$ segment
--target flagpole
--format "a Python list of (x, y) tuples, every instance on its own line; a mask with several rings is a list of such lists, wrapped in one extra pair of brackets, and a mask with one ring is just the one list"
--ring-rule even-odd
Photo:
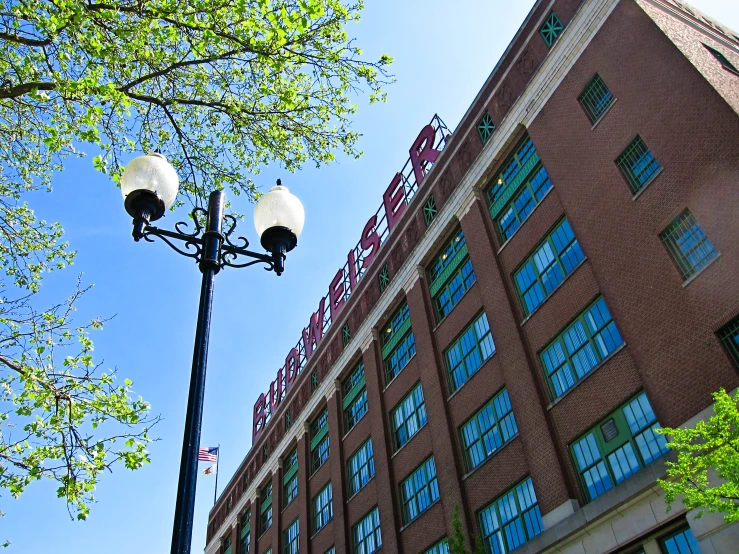
[(218, 470), (218, 464), (220, 456), (220, 444), (218, 444), (218, 447), (216, 459), (216, 475), (214, 491), (214, 501), (213, 505), (215, 506), (217, 498), (217, 492)]

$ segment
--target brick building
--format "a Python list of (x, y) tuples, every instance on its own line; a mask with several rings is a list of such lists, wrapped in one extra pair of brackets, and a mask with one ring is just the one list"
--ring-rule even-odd
[(668, 513), (657, 481), (671, 455), (654, 427), (690, 424), (710, 412), (712, 391), (739, 385), (739, 36), (677, 0), (538, 0), (453, 134), (443, 137), (443, 152), (425, 163), (414, 193), (402, 198), (404, 210), (374, 250), (360, 281), (355, 277), (340, 309), (321, 303), (320, 321), (331, 311), (331, 326), (293, 374), (294, 384), (271, 409), (251, 449), (210, 514), (206, 554), (277, 553), (443, 553), (457, 504), (466, 536), (481, 536), (489, 552), (737, 553), (739, 529), (712, 515), (698, 519), (676, 506)]

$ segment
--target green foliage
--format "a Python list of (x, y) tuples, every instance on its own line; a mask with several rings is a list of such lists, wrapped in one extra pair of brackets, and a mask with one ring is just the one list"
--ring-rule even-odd
[(715, 415), (710, 417), (708, 421), (698, 422), (694, 428), (674, 429), (667, 428), (657, 431), (670, 437), (669, 447), (678, 453), (677, 462), (668, 462), (667, 479), (658, 481), (666, 493), (667, 503), (672, 504), (679, 495), (687, 510), (697, 509), (701, 515), (705, 511), (713, 513), (723, 513), (727, 522), (739, 522), (739, 392), (733, 398), (722, 388), (713, 394)]
[(102, 372), (93, 358), (89, 332), (102, 326), (101, 319), (79, 327), (72, 322), (74, 304), (86, 290), (78, 287), (69, 299), (47, 309), (37, 308), (36, 294), (46, 273), (69, 266), (74, 258), (59, 224), (38, 220), (26, 201), (31, 192), (51, 190), (52, 175), (62, 170), (68, 156), (82, 156), (81, 148), (94, 149), (93, 166), (117, 183), (126, 158), (157, 149), (167, 156), (182, 179), (178, 203), (201, 205), (212, 189), (226, 189), (253, 199), (258, 193), (249, 177), (267, 163), (279, 163), (292, 172), (309, 160), (319, 165), (332, 161), (338, 149), (355, 157), (358, 134), (348, 128), (356, 107), (350, 99), (364, 88), (371, 102), (384, 99), (383, 86), (391, 80), (385, 68), (392, 61), (387, 55), (368, 63), (343, 28), (359, 19), (363, 2), (336, 0), (114, 0), (21, 0), (5, 3), (0, 16), (0, 328), (0, 486), (17, 498), (30, 483), (46, 478), (57, 480), (59, 496), (67, 500), (70, 514), (85, 519), (100, 473), (118, 463), (133, 470), (150, 461), (146, 449), (152, 423), (147, 402), (133, 397), (129, 380), (117, 385), (113, 371)]
[(474, 542), (474, 548), (471, 552), (467, 547), (467, 541), (464, 534), (461, 519), (461, 509), (457, 503), (453, 510), (452, 531), (452, 535), (449, 539), (448, 544), (449, 554), (485, 554), (485, 550), (483, 542), (479, 536), (475, 535), (473, 540)]

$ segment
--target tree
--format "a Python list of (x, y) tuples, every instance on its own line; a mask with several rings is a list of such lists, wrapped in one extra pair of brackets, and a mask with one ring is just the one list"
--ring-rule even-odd
[(708, 421), (700, 421), (692, 428), (665, 428), (657, 431), (669, 437), (668, 447), (678, 452), (677, 462), (667, 462), (667, 479), (658, 481), (665, 491), (668, 504), (673, 504), (679, 495), (686, 509), (690, 510), (697, 509), (700, 515), (705, 511), (724, 514), (726, 522), (739, 522), (739, 392), (732, 396), (722, 389), (713, 394), (715, 415), (711, 416)]
[(471, 551), (467, 549), (467, 542), (463, 532), (461, 518), (461, 507), (457, 504), (453, 508), (452, 535), (450, 538), (448, 546), (449, 550), (449, 554), (485, 554), (485, 549), (482, 541), (479, 536), (475, 535), (473, 539), (474, 545), (474, 549)]
[(77, 326), (71, 317), (76, 303), (88, 289), (80, 285), (67, 300), (45, 309), (38, 307), (37, 293), (46, 273), (71, 265), (74, 256), (59, 224), (39, 220), (26, 201), (30, 192), (51, 190), (52, 178), (69, 156), (83, 156), (82, 149), (92, 149), (94, 167), (117, 183), (125, 161), (136, 152), (160, 150), (176, 168), (182, 181), (177, 204), (202, 205), (210, 190), (224, 188), (253, 200), (258, 193), (249, 177), (267, 163), (279, 163), (291, 172), (310, 160), (318, 165), (334, 160), (337, 149), (356, 157), (357, 132), (349, 130), (353, 96), (365, 88), (371, 102), (384, 99), (383, 86), (391, 80), (385, 70), (391, 59), (384, 55), (375, 62), (362, 61), (360, 50), (348, 36), (344, 26), (358, 20), (363, 3), (322, 0), (14, 0), (0, 9), (0, 334), (0, 486), (16, 497), (32, 482), (46, 477), (58, 482), (58, 495), (67, 501), (70, 514), (85, 519), (100, 473), (118, 463), (135, 470), (148, 462), (149, 429), (158, 419), (150, 417), (148, 403), (133, 396), (130, 380), (116, 385), (114, 371), (103, 371), (93, 359), (89, 332), (103, 326), (102, 318)]

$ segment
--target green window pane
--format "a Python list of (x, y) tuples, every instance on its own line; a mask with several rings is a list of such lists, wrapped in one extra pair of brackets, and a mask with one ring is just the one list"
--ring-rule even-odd
[(559, 223), (554, 229), (534, 251), (514, 274), (514, 280), (523, 310), (527, 316), (536, 309), (579, 264), (584, 258), (584, 254), (567, 219)]
[(333, 517), (332, 496), (332, 489), (330, 481), (318, 494), (313, 500), (312, 505), (313, 532), (314, 534), (324, 527)]
[(543, 522), (532, 482), (530, 477), (505, 493), (481, 511), (478, 515), (483, 541), (487, 551), (498, 554), (504, 554), (524, 544), (543, 531)]
[(718, 333), (719, 339), (737, 368), (739, 368), (739, 316), (737, 316), (719, 330)]
[(357, 397), (345, 410), (345, 432), (348, 433), (361, 419), (368, 411), (367, 391), (363, 390)]
[(507, 443), (518, 434), (518, 430), (506, 388), (497, 395), (483, 406), (469, 421), (462, 425), (460, 431), (467, 469), (468, 472), (477, 467), (494, 454), (502, 445)]
[(262, 456), (263, 460), (266, 460), (269, 456), (269, 445), (270, 444), (266, 443), (263, 445), (262, 452)]
[(687, 280), (712, 261), (718, 254), (710, 241), (689, 210), (684, 210), (659, 236), (672, 256), (681, 273), (683, 279)]
[(686, 526), (678, 531), (660, 540), (660, 549), (666, 554), (700, 554), (701, 550), (698, 542), (690, 528)]
[(616, 163), (624, 175), (631, 187), (634, 193), (638, 192), (651, 182), (661, 169), (661, 167), (650, 150), (646, 146), (643, 140), (638, 136), (629, 144), (621, 155), (616, 159)]
[(410, 440), (426, 423), (427, 417), (423, 393), (420, 382), (396, 407), (391, 413), (391, 422), (392, 426), (394, 451), (398, 450)]
[(445, 352), (451, 392), (456, 391), (495, 353), (496, 349), (490, 329), (486, 314), (482, 313), (464, 330), (462, 334)]
[(600, 76), (596, 74), (587, 85), (579, 97), (578, 100), (593, 124), (602, 116), (615, 101), (615, 98)]
[(310, 430), (311, 460), (311, 473), (313, 473), (326, 462), (330, 454), (328, 428), (328, 412), (326, 408), (311, 424)]
[(368, 411), (368, 405), (365, 378), (364, 364), (360, 362), (343, 383), (343, 401), (345, 428), (344, 432), (348, 433)]
[(379, 510), (376, 506), (371, 512), (352, 528), (353, 552), (356, 554), (371, 554), (382, 548), (382, 543), (379, 514)]
[(439, 499), (439, 490), (437, 481), (435, 464), (433, 456), (427, 460), (415, 471), (400, 484), (400, 492), (403, 520), (404, 525), (408, 524), (429, 508), (434, 503)]
[(583, 378), (624, 342), (603, 299), (599, 298), (583, 312), (541, 352), (540, 357), (553, 398), (558, 398)]
[(424, 221), (427, 226), (434, 220), (438, 212), (438, 210), (433, 196), (430, 196), (423, 208)]
[(262, 534), (271, 527), (272, 523), (273, 510), (272, 499), (272, 483), (268, 483), (262, 490), (260, 494), (260, 517), (259, 534)]
[(381, 339), (383, 344), (382, 353), (387, 386), (404, 368), (416, 353), (415, 338), (412, 331), (409, 309), (405, 302), (390, 319), (382, 334)]
[[(518, 144), (504, 164), (502, 169), (492, 181), (487, 190), (490, 213), (500, 228), (500, 214), (506, 211), (517, 192), (524, 186), (531, 188), (527, 183), (540, 165), (540, 158), (530, 137), (526, 134)], [(541, 182), (539, 185), (545, 186)]]
[(373, 454), (372, 440), (370, 439), (361, 446), (349, 459), (347, 463), (348, 483), (349, 496), (353, 495), (363, 488), (375, 474), (375, 470)]
[(424, 552), (423, 554), (449, 554), (448, 540), (446, 537)]
[(495, 126), (493, 122), (492, 118), (488, 112), (486, 111), (477, 126), (478, 133), (482, 144), (485, 144), (495, 130)]
[(349, 342), (351, 338), (351, 334), (349, 326), (349, 323), (346, 323), (342, 328), (342, 342), (343, 346), (346, 346)]
[(311, 375), (311, 392), (315, 391), (318, 386), (318, 377), (317, 375), (314, 371)]
[(581, 482), (589, 500), (593, 500), (655, 460), (668, 452), (665, 437), (654, 432), (660, 425), (645, 393), (642, 392), (615, 411), (571, 445), (571, 453), (580, 477)]
[(288, 407), (285, 413), (285, 430), (289, 430), (292, 424), (291, 413), (290, 407)]
[(540, 29), (540, 33), (546, 45), (551, 48), (554, 43), (565, 27), (553, 11), (549, 16), (544, 24)]
[(232, 554), (232, 537), (229, 533), (222, 541), (222, 550), (224, 554)]
[(283, 496), (285, 504), (286, 505), (290, 503), (297, 497), (298, 491), (298, 454), (296, 448), (283, 459)]
[(296, 519), (283, 534), (283, 541), (284, 545), (283, 550), (284, 554), (299, 554), (299, 520)]
[(389, 271), (386, 264), (381, 269), (378, 275), (378, 279), (381, 293), (384, 292), (390, 281)]
[(437, 256), (428, 271), (430, 283), (430, 292), (432, 296), (438, 321), (443, 319), (461, 299), (464, 294), (476, 280), (463, 232), (458, 230)]
[(520, 186), (518, 190), (508, 203), (503, 208), (495, 221), (497, 229), (503, 241), (509, 239), (519, 228), (552, 187), (552, 183), (545, 168), (539, 165)]

